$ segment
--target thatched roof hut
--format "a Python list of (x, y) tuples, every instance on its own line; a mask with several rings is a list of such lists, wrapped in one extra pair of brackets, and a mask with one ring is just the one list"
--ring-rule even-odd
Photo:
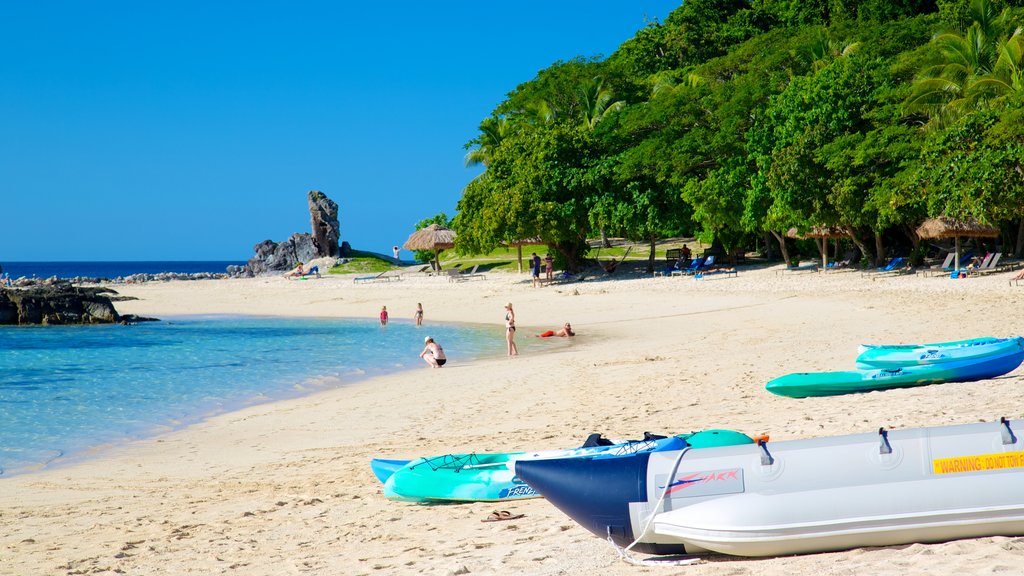
[(982, 224), (975, 219), (963, 220), (942, 216), (928, 219), (919, 226), (916, 231), (919, 237), (923, 239), (958, 237), (996, 237), (1000, 235), (1000, 229)]
[(954, 270), (959, 270), (960, 256), (960, 240), (961, 236), (974, 237), (996, 237), (1000, 235), (1000, 229), (983, 224), (974, 219), (962, 220), (944, 216), (928, 219), (919, 226), (916, 231), (919, 237), (925, 239), (955, 237), (955, 251)]
[(844, 230), (835, 226), (815, 226), (801, 234), (796, 227), (791, 228), (786, 232), (786, 236), (790, 238), (814, 238), (818, 242), (818, 246), (822, 256), (822, 270), (828, 270), (828, 249), (827, 242), (829, 239), (847, 237), (850, 235)]
[(454, 242), (456, 235), (454, 231), (438, 224), (432, 224), (422, 229), (418, 230), (409, 236), (403, 246), (407, 250), (434, 251), (435, 255), (434, 261), (436, 270), (440, 270), (439, 257), (440, 250), (454, 248)]

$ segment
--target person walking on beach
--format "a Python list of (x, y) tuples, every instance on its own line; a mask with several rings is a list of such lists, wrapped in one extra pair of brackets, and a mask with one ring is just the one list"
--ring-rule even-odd
[(381, 326), (386, 326), (388, 322), (388, 313), (386, 307), (387, 306), (383, 306), (379, 316)]
[(546, 278), (549, 282), (553, 281), (553, 259), (549, 252), (547, 253), (544, 259), (546, 271)]
[(424, 340), (425, 346), (419, 357), (423, 359), (433, 368), (439, 368), (446, 364), (446, 357), (444, 353), (443, 348), (430, 337), (428, 336)]
[(541, 260), (539, 256), (534, 252), (531, 257), (531, 261), (532, 277), (533, 287), (538, 287), (540, 280), (540, 274)]
[(505, 318), (506, 326), (506, 336), (508, 352), (509, 357), (518, 355), (518, 351), (514, 339), (516, 329), (515, 324), (515, 316), (511, 301), (505, 305), (506, 314)]
[(422, 326), (423, 320), (423, 308), (421, 303), (418, 303), (416, 310), (414, 314), (414, 321), (416, 326)]

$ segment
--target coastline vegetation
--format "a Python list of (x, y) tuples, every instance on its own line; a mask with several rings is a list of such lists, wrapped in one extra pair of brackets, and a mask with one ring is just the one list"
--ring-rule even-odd
[(688, 0), (661, 22), (651, 22), (606, 59), (582, 58), (558, 62), (517, 87), (480, 124), (479, 134), (467, 144), (466, 163), (485, 168), (464, 190), (452, 222), (459, 254), (485, 254), (516, 239), (538, 238), (550, 248), (558, 266), (578, 270), (591, 249), (587, 238), (618, 236), (650, 245), (649, 266), (654, 266), (659, 238), (693, 235), (730, 253), (737, 248), (792, 260), (797, 245), (786, 233), (824, 227), (837, 229), (868, 258), (879, 262), (890, 251), (919, 254), (925, 250), (914, 229), (928, 217), (943, 216), (1001, 227), (1006, 251), (1020, 256), (1024, 246), (1024, 23), (1023, 0)]

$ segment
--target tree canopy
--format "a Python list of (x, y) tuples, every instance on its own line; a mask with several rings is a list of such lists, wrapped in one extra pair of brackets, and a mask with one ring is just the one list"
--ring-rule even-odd
[(826, 227), (842, 230), (866, 255), (882, 257), (888, 242), (918, 244), (913, 229), (926, 218), (945, 214), (1003, 226), (1021, 247), (1024, 228), (1024, 31), (1024, 0), (688, 0), (661, 22), (650, 22), (606, 59), (581, 58), (555, 63), (513, 90), (480, 125), (480, 133), (468, 142), (467, 164), (481, 164), (486, 170), (466, 185), (453, 222), (461, 252), (481, 252), (517, 239), (541, 237), (570, 269), (581, 267), (589, 239), (605, 233), (651, 243), (651, 266), (657, 238), (690, 233), (728, 248), (765, 246), (770, 238), (788, 259), (786, 230)]

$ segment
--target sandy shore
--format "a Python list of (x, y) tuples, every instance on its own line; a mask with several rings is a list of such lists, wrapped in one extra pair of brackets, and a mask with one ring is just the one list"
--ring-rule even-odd
[(633, 274), (532, 290), (525, 276), (493, 274), (482, 280), (453, 283), (431, 278), (409, 278), (401, 282), (355, 285), (349, 277), (290, 282), (279, 278), (159, 283), (118, 287), (121, 294), (139, 299), (117, 304), (120, 312), (154, 316), (209, 313), (372, 317), (386, 304), (394, 317), (411, 317), (417, 301), (424, 304), (427, 320), (493, 323), (496, 353), (504, 350), (502, 305), (512, 300), (520, 323), (519, 339), (570, 320), (581, 336), (509, 360), (503, 357), (382, 377), (308, 397), (248, 408), (158, 438), (106, 449), (87, 462), (0, 480), (0, 574), (497, 574), (890, 575), (1023, 573), (1024, 538), (1001, 537), (756, 560), (712, 556), (699, 565), (680, 568), (638, 568), (620, 562), (615, 552), (541, 499), (500, 506), (526, 515), (515, 522), (480, 523), (497, 506), (485, 503), (430, 507), (386, 501), (367, 464), (372, 456), (410, 457), (449, 452), (557, 448), (578, 444), (590, 431), (624, 439), (649, 431), (680, 432), (716, 427), (768, 434), (776, 440), (922, 426), (1024, 417), (1024, 368), (996, 380), (830, 398), (795, 400), (772, 396), (762, 388), (767, 380), (787, 372), (850, 368), (860, 342), (934, 341), (1024, 333), (1024, 287), (1007, 286), (1008, 273), (960, 281), (912, 276), (874, 279), (854, 272), (780, 275), (768, 270), (742, 271), (738, 278), (652, 278)]

